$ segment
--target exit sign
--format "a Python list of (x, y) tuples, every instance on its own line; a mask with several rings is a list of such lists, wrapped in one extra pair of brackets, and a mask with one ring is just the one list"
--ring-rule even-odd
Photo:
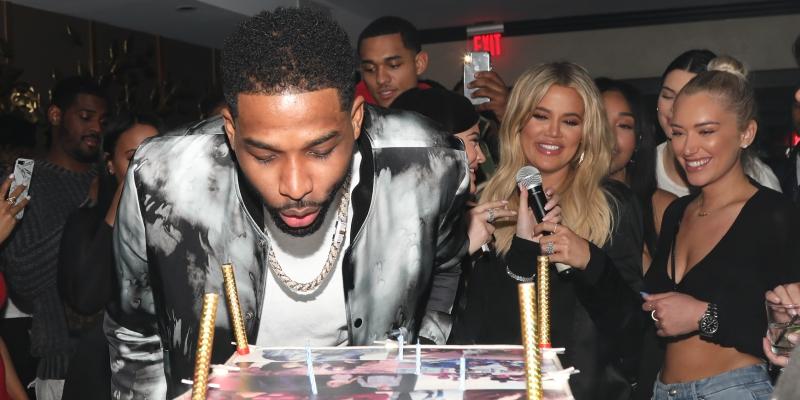
[(472, 37), (472, 51), (485, 51), (490, 53), (492, 57), (496, 57), (502, 55), (502, 43), (501, 45), (502, 34), (498, 32), (496, 33), (490, 33), (477, 35)]

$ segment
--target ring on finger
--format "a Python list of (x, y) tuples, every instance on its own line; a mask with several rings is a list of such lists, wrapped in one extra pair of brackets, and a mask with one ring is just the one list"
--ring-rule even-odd
[(545, 247), (545, 254), (549, 256), (553, 254), (554, 252), (554, 243), (552, 242), (548, 242)]
[(10, 196), (5, 200), (10, 204), (15, 204), (17, 199), (15, 196)]
[(491, 224), (492, 223), (494, 222), (496, 218), (494, 209), (492, 208), (491, 208), (487, 210), (488, 213), (487, 222)]
[(651, 312), (651, 316), (652, 320), (656, 322), (657, 324), (659, 321), (659, 319), (655, 316), (656, 310), (652, 310)]
[(559, 225), (558, 223), (555, 223), (553, 228), (553, 232), (551, 233), (555, 234), (557, 233), (557, 229)]

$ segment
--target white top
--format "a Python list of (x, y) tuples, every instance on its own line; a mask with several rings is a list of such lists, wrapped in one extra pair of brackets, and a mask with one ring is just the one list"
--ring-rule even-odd
[(3, 319), (20, 318), (27, 318), (31, 317), (31, 315), (23, 312), (16, 307), (9, 296), (7, 299), (7, 305), (0, 313)]
[[(344, 254), (350, 243), (353, 210), (351, 201), (348, 206), (347, 229), (344, 242), (338, 256), (334, 269), (317, 290), (309, 295), (298, 295), (291, 291), (278, 281), (271, 269), (267, 276), (257, 341), (256, 346), (335, 346), (346, 345), (348, 338), (347, 318), (342, 275), (341, 271)], [(283, 270), (290, 278), (298, 282), (309, 282), (319, 275), (327, 259), (335, 231), (337, 210), (342, 197), (341, 190), (327, 212), (322, 226), (314, 233), (305, 237), (294, 237), (283, 232), (277, 227), (269, 214), (265, 213), (265, 226), (275, 256)], [(356, 152), (353, 160), (350, 187), (346, 189), (351, 193), (359, 180), (360, 153)]]
[[(666, 146), (670, 143), (667, 141), (658, 145), (656, 152), (656, 175), (658, 188), (672, 193), (679, 197), (685, 196), (689, 194), (689, 189), (681, 182), (677, 182), (671, 179), (667, 174), (665, 166)], [(745, 173), (760, 184), (771, 189), (781, 192), (780, 182), (770, 167), (757, 157), (753, 157), (752, 162), (748, 164)]]
[(680, 198), (689, 194), (689, 188), (681, 182), (677, 182), (671, 179), (665, 168), (666, 146), (669, 145), (669, 141), (665, 141), (657, 146), (656, 151), (656, 172), (657, 186), (658, 188), (674, 194)]

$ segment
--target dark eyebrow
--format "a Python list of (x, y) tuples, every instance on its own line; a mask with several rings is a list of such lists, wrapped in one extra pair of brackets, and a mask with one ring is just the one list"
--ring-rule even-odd
[(97, 113), (97, 110), (84, 108), (79, 109), (80, 112), (85, 112), (95, 114)]
[(276, 152), (280, 152), (279, 150), (267, 144), (251, 138), (244, 138), (243, 140), (245, 144), (249, 146), (264, 150)]
[(399, 55), (394, 55), (392, 56), (386, 57), (384, 58), (384, 62), (388, 62), (398, 60), (402, 60), (402, 57)]
[(706, 121), (693, 125), (697, 128), (709, 125), (720, 125), (720, 123), (715, 121)]
[[(340, 135), (339, 131), (332, 131), (324, 135), (307, 143), (305, 147), (308, 148), (314, 147), (323, 144)], [(243, 139), (244, 143), (248, 145), (260, 149), (280, 153), (282, 151), (266, 143), (257, 140), (252, 138)]]
[(676, 94), (676, 91), (666, 86), (662, 86), (661, 90), (666, 90), (674, 94), (675, 92)]
[(327, 142), (334, 138), (339, 136), (339, 131), (332, 131), (328, 133), (317, 139), (313, 140), (306, 145), (306, 148), (309, 148), (317, 146)]

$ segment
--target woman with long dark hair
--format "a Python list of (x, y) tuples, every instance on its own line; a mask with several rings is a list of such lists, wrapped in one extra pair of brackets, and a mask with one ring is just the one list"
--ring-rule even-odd
[(595, 82), (602, 95), (609, 123), (616, 138), (616, 143), (609, 176), (628, 185), (638, 198), (643, 211), (643, 220), (644, 248), (642, 260), (643, 274), (647, 271), (657, 244), (663, 214), (669, 204), (677, 197), (673, 194), (658, 188), (655, 175), (656, 141), (652, 123), (645, 110), (638, 90), (626, 83), (606, 78), (597, 78)]

